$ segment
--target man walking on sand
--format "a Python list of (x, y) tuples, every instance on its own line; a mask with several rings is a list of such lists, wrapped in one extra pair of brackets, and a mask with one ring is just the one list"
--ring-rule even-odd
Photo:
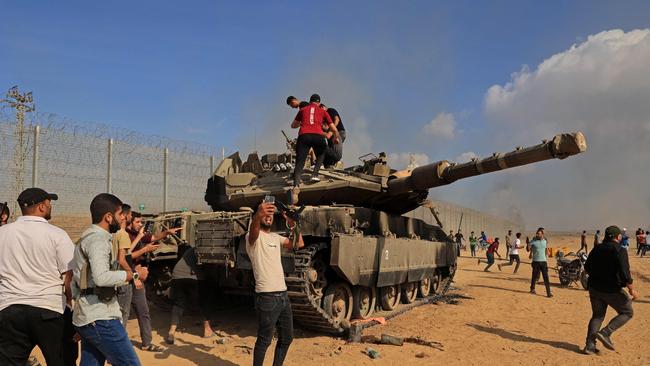
[(544, 236), (544, 229), (540, 227), (537, 231), (534, 239), (529, 244), (531, 253), (530, 256), (532, 260), (531, 267), (532, 265), (532, 274), (530, 290), (530, 294), (536, 294), (535, 287), (537, 281), (538, 281), (540, 274), (542, 275), (546, 289), (547, 297), (553, 297), (550, 288), (550, 284), (548, 272), (547, 257), (548, 253), (547, 242)]
[[(627, 251), (620, 244), (622, 236), (621, 231), (617, 226), (611, 226), (606, 229), (603, 243), (592, 250), (585, 265), (585, 269), (589, 275), (588, 287), (593, 317), (589, 321), (585, 348), (583, 350), (585, 354), (597, 354), (596, 340), (600, 341), (607, 349), (616, 350), (611, 339), (611, 334), (628, 322), (633, 317), (632, 301), (637, 299), (638, 295), (634, 289), (630, 271)], [(612, 307), (618, 314), (604, 328), (600, 328), (605, 317), (608, 305)], [(631, 300), (622, 289), (627, 287)]]

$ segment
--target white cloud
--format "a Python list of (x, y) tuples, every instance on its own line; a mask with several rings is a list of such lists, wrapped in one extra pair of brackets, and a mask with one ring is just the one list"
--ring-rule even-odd
[(459, 163), (463, 163), (468, 162), (475, 158), (479, 158), (479, 155), (471, 151), (467, 152), (465, 152), (461, 154), (454, 158), (454, 162)]
[(423, 131), (427, 134), (435, 137), (439, 137), (447, 139), (450, 139), (454, 137), (456, 133), (456, 122), (454, 117), (452, 113), (440, 112), (437, 116), (424, 126)]
[(546, 59), (535, 68), (525, 67), (512, 75), (511, 80), (503, 85), (494, 85), (487, 90), (485, 97), (485, 114), (493, 130), (503, 132), (496, 137), (517, 145), (551, 136), (556, 133), (583, 130), (589, 147), (586, 153), (568, 160), (538, 164), (534, 175), (522, 176), (509, 194), (515, 200), (521, 201), (523, 213), (532, 226), (539, 225), (559, 228), (588, 229), (614, 224), (643, 228), (648, 209), (646, 202), (650, 202), (650, 195), (647, 189), (647, 164), (650, 153), (650, 87), (650, 29), (629, 31), (611, 30), (589, 36), (586, 40)]
[(410, 163), (412, 158), (415, 165), (420, 166), (428, 164), (430, 161), (429, 157), (425, 154), (421, 153), (416, 153), (402, 152), (400, 153), (389, 153), (387, 157), (388, 157), (388, 161), (391, 168), (399, 170), (406, 169)]

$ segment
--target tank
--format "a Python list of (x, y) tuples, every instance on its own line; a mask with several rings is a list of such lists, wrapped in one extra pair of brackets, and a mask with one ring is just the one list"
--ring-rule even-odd
[[(586, 151), (586, 140), (581, 132), (557, 134), (537, 145), (457, 164), (443, 160), (412, 169), (399, 171), (391, 169), (384, 153), (360, 157), (361, 164), (352, 167), (322, 169), (319, 173), (320, 182), (302, 184), (297, 201), (292, 196), (292, 171), (295, 158), (290, 140), (287, 144), (289, 151), (279, 154), (267, 154), (261, 157), (252, 152), (243, 162), (237, 153), (224, 158), (208, 181), (205, 199), (215, 212), (180, 215), (186, 229), (183, 237), (178, 239), (194, 246), (200, 264), (211, 269), (223, 291), (253, 296), (254, 282), (251, 265), (245, 250), (245, 236), (254, 210), (267, 195), (274, 196), (280, 209), (298, 217), (305, 248), (283, 251), (282, 262), (295, 322), (302, 327), (321, 332), (339, 334), (348, 329), (351, 319), (393, 315), (446, 292), (456, 272), (457, 246), (448, 238), (433, 206), (426, 198), (429, 190), (462, 179), (550, 159), (562, 159)], [(272, 231), (286, 235), (287, 229), (278, 212)], [(158, 221), (179, 219), (173, 216), (160, 217)], [(305, 168), (305, 178), (311, 177), (311, 169)]]

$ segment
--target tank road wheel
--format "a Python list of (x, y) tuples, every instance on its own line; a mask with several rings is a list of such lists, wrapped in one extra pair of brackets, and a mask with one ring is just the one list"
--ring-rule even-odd
[(370, 317), (374, 311), (376, 303), (376, 290), (373, 286), (372, 288), (363, 286), (355, 286), (353, 289), (353, 311), (352, 316), (355, 318), (365, 319)]
[(440, 290), (440, 286), (442, 282), (442, 276), (440, 272), (436, 271), (433, 276), (431, 285), (431, 292), (434, 294), (438, 294)]
[(350, 320), (352, 314), (353, 304), (353, 295), (349, 285), (342, 282), (336, 282), (331, 284), (325, 289), (323, 301), (323, 308), (327, 314), (331, 316), (336, 323), (346, 322)]
[(310, 283), (309, 289), (313, 297), (318, 301), (323, 298), (323, 294), (324, 290), (327, 285), (327, 280), (325, 276), (326, 266), (323, 261), (319, 258), (314, 258), (312, 261), (311, 267), (308, 271), (308, 279)]
[(380, 288), (380, 303), (383, 309), (388, 311), (393, 310), (397, 307), (400, 301), (401, 294), (400, 285), (391, 285), (393, 286), (388, 286)]
[(418, 282), (418, 296), (422, 298), (426, 297), (430, 294), (432, 282), (431, 277), (426, 277), (424, 278)]
[(402, 285), (402, 294), (401, 299), (402, 303), (407, 304), (413, 303), (412, 302), (416, 299), (418, 292), (418, 283), (416, 282), (409, 282)]

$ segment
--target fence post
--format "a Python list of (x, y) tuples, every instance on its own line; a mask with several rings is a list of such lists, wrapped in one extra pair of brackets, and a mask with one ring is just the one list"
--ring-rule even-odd
[(164, 158), (163, 175), (164, 173), (163, 182), (163, 212), (167, 212), (168, 190), (168, 166), (169, 152), (168, 148), (164, 148)]
[(40, 126), (36, 125), (34, 128), (33, 145), (33, 155), (32, 178), (32, 187), (36, 187), (38, 183), (38, 171), (39, 155), (40, 133)]
[(108, 193), (112, 193), (112, 163), (113, 147), (113, 143), (114, 143), (112, 138), (108, 138), (108, 147), (107, 168), (107, 187), (106, 192)]

